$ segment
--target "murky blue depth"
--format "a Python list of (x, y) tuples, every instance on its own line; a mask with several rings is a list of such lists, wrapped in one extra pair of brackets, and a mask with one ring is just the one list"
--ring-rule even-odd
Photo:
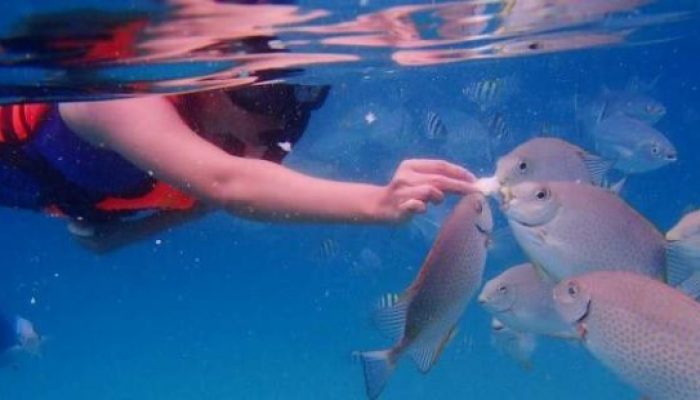
[[(369, 323), (372, 310), (381, 294), (403, 290), (415, 276), (431, 244), (436, 229), (427, 220), (439, 223), (454, 203), (453, 198), (421, 219), (395, 227), (283, 225), (249, 222), (219, 212), (107, 255), (94, 255), (79, 247), (67, 233), (64, 221), (22, 211), (0, 209), (0, 248), (3, 254), (0, 273), (0, 307), (31, 319), (47, 338), (42, 357), (24, 360), (17, 368), (0, 369), (0, 399), (21, 400), (233, 399), (364, 399), (363, 369), (352, 352), (383, 348), (390, 343)], [(358, 44), (335, 47), (306, 32), (281, 32), (278, 37), (310, 40), (302, 46), (307, 52), (359, 57), (311, 67), (312, 62), (299, 65), (307, 71), (290, 77), (295, 82), (332, 84), (327, 103), (313, 115), (306, 133), (285, 162), (286, 166), (325, 178), (385, 183), (401, 159), (412, 157), (444, 158), (465, 166), (480, 176), (492, 176), (497, 158), (529, 138), (542, 135), (562, 137), (592, 151), (594, 145), (576, 120), (580, 109), (607, 88), (618, 91), (643, 83), (645, 93), (664, 104), (667, 114), (655, 125), (678, 148), (678, 161), (648, 173), (629, 176), (624, 188), (623, 198), (664, 231), (700, 203), (700, 92), (697, 5), (651, 4), (632, 27), (613, 23), (582, 31), (610, 34), (642, 32), (635, 40), (585, 45), (586, 49), (525, 54), (468, 57), (453, 63), (428, 65), (402, 64), (392, 53), (409, 50), (389, 45), (367, 48)], [(572, 342), (541, 338), (528, 371), (492, 347), (489, 336), (490, 315), (472, 301), (456, 335), (431, 373), (422, 376), (409, 362), (402, 362), (382, 397), (388, 399), (635, 399), (640, 396), (597, 363), (582, 347)], [(111, 75), (90, 91), (66, 89), (78, 81), (57, 72), (53, 62), (35, 59), (32, 64), (6, 61), (0, 68), (11, 72), (0, 78), (4, 101), (123, 96)], [(161, 72), (188, 78), (130, 90), (149, 92), (174, 92), (236, 83), (213, 52), (209, 64), (169, 65)], [(487, 280), (525, 259), (506, 230), (505, 220), (492, 202), (498, 225), (484, 275)], [(300, 3), (301, 11), (323, 8), (331, 13), (318, 26), (356, 19), (359, 15), (400, 5), (393, 1), (369, 1), (367, 5)], [(446, 142), (430, 140), (422, 122), (431, 111), (440, 115), (447, 132)], [(472, 91), (485, 81), (499, 82), (494, 98), (473, 100)], [(654, 21), (656, 15), (692, 12), (669, 23)], [(147, 70), (144, 58), (141, 72), (157, 79), (160, 69)], [(205, 83), (188, 79), (211, 74), (216, 78)], [(33, 9), (17, 4), (15, 14), (26, 15)], [(235, 79), (249, 78), (248, 72), (236, 71)], [(42, 82), (57, 83), (41, 94)], [(33, 89), (27, 77), (41, 77)], [(416, 24), (430, 26), (434, 21), (417, 19)], [(446, 43), (440, 49), (466, 48)], [(424, 49), (412, 42), (407, 48)]]

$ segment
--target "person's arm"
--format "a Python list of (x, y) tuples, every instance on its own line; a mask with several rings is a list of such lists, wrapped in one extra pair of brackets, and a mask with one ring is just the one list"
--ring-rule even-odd
[(234, 157), (198, 136), (183, 122), (169, 101), (161, 97), (146, 97), (136, 99), (60, 104), (60, 112), (67, 125), (83, 138), (94, 144), (112, 149), (139, 167), (203, 200), (223, 207), (236, 214), (259, 219), (362, 222), (383, 222), (398, 221), (412, 214), (425, 211), (428, 202), (440, 202), (446, 192), (468, 193), (473, 190), (474, 175), (460, 167), (440, 160), (407, 160), (400, 165), (390, 183), (385, 186), (332, 181), (310, 177), (269, 161)]

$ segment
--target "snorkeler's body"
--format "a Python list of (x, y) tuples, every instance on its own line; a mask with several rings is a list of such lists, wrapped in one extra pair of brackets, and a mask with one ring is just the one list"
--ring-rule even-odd
[[(261, 98), (252, 91), (239, 90), (234, 92), (219, 91), (186, 95), (176, 99), (161, 97), (51, 105), (33, 122), (34, 133), (9, 135), (7, 129), (3, 131), (4, 143), (0, 144), (3, 187), (0, 200), (6, 206), (43, 210), (68, 217), (75, 222), (73, 232), (95, 250), (106, 250), (114, 246), (98, 241), (112, 237), (122, 245), (136, 238), (201, 215), (202, 210), (221, 207), (235, 214), (251, 218), (290, 221), (393, 222), (425, 210), (427, 202), (439, 202), (447, 191), (464, 193), (472, 190), (473, 175), (460, 167), (437, 160), (414, 160), (402, 163), (390, 184), (381, 186), (323, 180), (297, 173), (278, 164), (302, 133), (311, 110), (323, 102), (315, 95), (306, 103), (297, 100), (297, 109), (283, 101), (275, 108), (273, 98)], [(298, 93), (307, 93), (308, 88), (296, 89)], [(271, 85), (273, 95), (280, 96)]]

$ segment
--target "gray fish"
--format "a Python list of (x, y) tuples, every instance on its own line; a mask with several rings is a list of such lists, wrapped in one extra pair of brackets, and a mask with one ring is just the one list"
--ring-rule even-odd
[(417, 277), (404, 293), (398, 297), (386, 296), (375, 318), (376, 325), (387, 335), (396, 340), (394, 346), (384, 350), (365, 352), (361, 354), (368, 398), (374, 399), (379, 396), (391, 375), (400, 357), (404, 354), (410, 355), (420, 370), (425, 374), (435, 364), (444, 348), (454, 335), (457, 324), (469, 301), (481, 283), (486, 257), (488, 237), (493, 225), (491, 211), (485, 198), (479, 194), (473, 194), (463, 197), (443, 225)]
[(499, 159), (497, 163), (496, 176), (501, 185), (512, 185), (526, 181), (565, 181), (580, 182), (601, 185), (604, 177), (610, 167), (611, 163), (599, 157), (589, 153), (577, 146), (558, 138), (551, 138), (542, 137), (532, 139), (520, 145), (504, 156)]
[(565, 280), (556, 287), (553, 293), (559, 314), (575, 328), (584, 346), (603, 364), (643, 394), (654, 400), (700, 400), (700, 304), (682, 293), (660, 282), (638, 274), (619, 271), (599, 271)]
[(611, 160), (614, 168), (628, 174), (645, 172), (660, 168), (677, 160), (677, 151), (673, 144), (659, 131), (643, 122), (624, 115), (615, 115), (601, 121), (593, 130), (593, 136), (598, 153), (604, 158)]
[(531, 263), (526, 263), (512, 267), (485, 284), (478, 298), (479, 303), (495, 318), (510, 328), (520, 332), (568, 338), (575, 338), (575, 332), (557, 314), (552, 297), (552, 291), (556, 283), (541, 276)]
[(515, 360), (523, 369), (528, 370), (532, 369), (531, 357), (535, 350), (536, 346), (536, 336), (530, 333), (520, 332), (510, 328), (494, 317), (491, 323), (491, 345), (504, 354)]
[(502, 189), (504, 201), (502, 206), (516, 239), (533, 264), (552, 278), (558, 280), (596, 270), (624, 269), (660, 279), (665, 278), (665, 241), (663, 235), (645, 218), (617, 196), (604, 189), (592, 185), (569, 182), (526, 182)]

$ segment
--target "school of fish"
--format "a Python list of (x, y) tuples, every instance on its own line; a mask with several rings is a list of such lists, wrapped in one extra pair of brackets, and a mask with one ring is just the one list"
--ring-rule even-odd
[[(482, 195), (465, 195), (442, 225), (418, 276), (403, 294), (383, 296), (374, 322), (395, 342), (389, 349), (361, 353), (368, 398), (375, 399), (381, 394), (401, 355), (408, 354), (421, 372), (427, 373), (450, 343), (469, 300), (480, 290), (476, 300), (491, 316), (490, 332), (491, 344), (524, 368), (531, 369), (538, 336), (579, 343), (603, 364), (647, 399), (700, 399), (700, 305), (696, 300), (700, 295), (700, 211), (690, 212), (665, 234), (620, 195), (628, 177), (656, 170), (677, 161), (678, 153), (671, 141), (654, 126), (666, 113), (666, 108), (637, 83), (619, 91), (607, 89), (576, 112), (578, 122), (593, 145), (593, 152), (558, 137), (539, 136), (519, 144), (495, 161), (495, 174), (475, 182)], [(508, 268), (481, 286), (493, 221), (486, 196), (495, 198), (527, 262)], [(499, 88), (507, 79), (478, 82), (462, 90), (467, 99), (485, 110), (492, 110), (499, 101)], [(426, 138), (449, 142), (450, 131), (436, 112), (429, 112), (425, 120)], [(492, 135), (502, 135), (505, 130), (502, 113), (488, 123)]]

